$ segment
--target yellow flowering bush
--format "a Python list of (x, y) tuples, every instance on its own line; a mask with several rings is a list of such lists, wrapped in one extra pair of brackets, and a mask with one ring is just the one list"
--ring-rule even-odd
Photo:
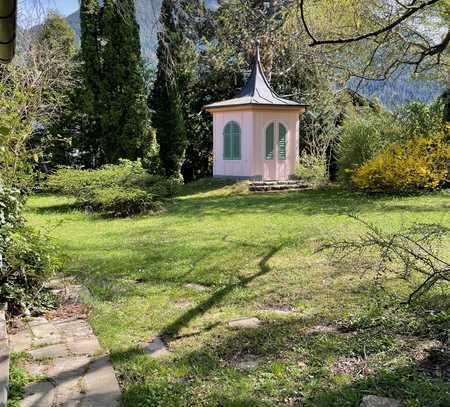
[(359, 167), (352, 177), (353, 184), (359, 189), (372, 192), (395, 191), (410, 191), (420, 189), (433, 190), (449, 181), (450, 147), (443, 137), (435, 137), (431, 138), (412, 138), (404, 144), (395, 143)]

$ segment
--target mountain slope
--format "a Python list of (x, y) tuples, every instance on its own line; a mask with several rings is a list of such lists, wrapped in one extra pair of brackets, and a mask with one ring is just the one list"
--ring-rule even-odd
[(442, 83), (432, 80), (412, 79), (412, 69), (405, 67), (387, 80), (381, 81), (362, 81), (359, 85), (359, 80), (351, 80), (348, 87), (369, 98), (378, 98), (382, 104), (391, 110), (395, 110), (409, 102), (414, 101), (420, 101), (426, 103), (431, 103), (444, 92), (446, 88)]

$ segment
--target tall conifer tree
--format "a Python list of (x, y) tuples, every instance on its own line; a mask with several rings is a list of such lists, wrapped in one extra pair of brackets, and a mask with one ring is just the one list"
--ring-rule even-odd
[(160, 160), (167, 176), (181, 178), (181, 167), (183, 163), (187, 144), (186, 128), (183, 110), (181, 88), (181, 65), (183, 49), (183, 34), (176, 22), (175, 0), (163, 0), (161, 8), (160, 20), (161, 30), (158, 34), (158, 46), (157, 50), (158, 64), (158, 69), (151, 102), (152, 106), (156, 111), (153, 122), (157, 131), (157, 137), (160, 148)]
[(121, 158), (136, 159), (144, 154), (146, 148), (150, 143), (149, 111), (147, 106), (140, 46), (139, 27), (136, 21), (134, 0), (105, 0), (103, 14), (103, 36), (104, 40), (103, 61), (104, 79), (102, 83), (102, 88), (104, 107), (101, 116), (103, 138), (102, 142), (107, 161), (112, 163), (116, 162)]
[(100, 143), (101, 137), (100, 114), (102, 110), (102, 106), (100, 94), (100, 85), (103, 79), (100, 36), (101, 33), (100, 24), (101, 9), (97, 0), (81, 0), (80, 9), (81, 43), (81, 55), (82, 65), (81, 72), (82, 84), (78, 96), (81, 114), (80, 123), (80, 136), (76, 145), (83, 154), (87, 156), (85, 162), (86, 165), (94, 167), (101, 163), (100, 152), (101, 154), (101, 147)]
[(145, 155), (148, 146), (152, 145), (149, 117), (140, 47), (139, 27), (136, 21), (134, 0), (104, 0), (101, 8), (97, 0), (81, 0), (81, 14), (83, 75), (82, 106), (84, 110), (82, 136), (84, 151), (92, 151), (92, 155), (98, 159), (92, 165), (107, 163), (116, 163), (121, 157), (134, 160)]

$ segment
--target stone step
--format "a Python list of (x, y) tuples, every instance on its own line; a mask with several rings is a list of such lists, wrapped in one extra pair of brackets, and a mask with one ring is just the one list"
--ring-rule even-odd
[(266, 190), (250, 190), (250, 192), (258, 194), (269, 193), (291, 192), (296, 192), (304, 190), (309, 188), (304, 187), (306, 188), (289, 188), (281, 190), (268, 189)]
[(249, 191), (254, 192), (271, 192), (278, 191), (297, 190), (304, 189), (308, 187), (304, 182), (300, 181), (282, 181), (278, 182), (256, 182), (249, 185)]
[(255, 181), (250, 184), (255, 186), (266, 185), (293, 185), (303, 182), (299, 180), (294, 180), (276, 181), (272, 181), (268, 180), (266, 181)]

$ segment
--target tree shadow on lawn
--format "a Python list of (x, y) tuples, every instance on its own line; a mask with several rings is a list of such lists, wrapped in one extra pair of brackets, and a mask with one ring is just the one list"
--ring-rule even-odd
[[(289, 321), (266, 321), (261, 327), (235, 331), (222, 329), (212, 342), (185, 354), (177, 352), (166, 360), (152, 360), (143, 355), (141, 351), (133, 350), (126, 354), (112, 353), (113, 360), (125, 366), (139, 366), (138, 371), (128, 370), (127, 376), (133, 379), (125, 382), (124, 405), (147, 406), (155, 404), (167, 406), (265, 406), (284, 405), (318, 407), (358, 407), (364, 394), (368, 394), (409, 400), (419, 407), (445, 407), (450, 401), (447, 384), (424, 374), (416, 362), (401, 363), (396, 368), (392, 362), (398, 357), (399, 349), (396, 343), (386, 339), (386, 334), (382, 332), (359, 331), (351, 334), (336, 332), (307, 332), (313, 320), (304, 317)], [(336, 373), (332, 368), (335, 362), (342, 359), (363, 363), (371, 358), (367, 370), (361, 372), (359, 367)], [(249, 369), (239, 368), (238, 361), (250, 354), (259, 362), (256, 367)], [(375, 361), (379, 356), (383, 359), (382, 363)]]
[[(362, 396), (369, 393), (403, 399), (420, 400), (417, 406), (430, 407), (446, 406), (450, 398), (443, 383), (436, 383), (419, 371), (417, 364), (411, 362), (396, 369), (382, 370), (404, 350), (397, 340), (394, 333), (370, 329), (346, 332), (335, 327), (323, 330), (323, 325), (311, 330), (312, 325), (319, 322), (316, 317), (296, 317), (289, 320), (263, 320), (262, 325), (251, 329), (232, 330), (225, 325), (227, 321), (206, 327), (195, 335), (218, 328), (212, 341), (195, 350), (184, 354), (178, 351), (166, 361), (147, 360), (149, 365), (144, 374), (138, 374), (127, 387), (124, 397), (126, 405), (141, 406), (152, 405), (151, 402), (169, 406), (192, 406), (192, 400), (203, 398), (201, 405), (216, 406), (261, 406), (279, 405), (287, 400), (293, 405), (317, 407), (342, 406), (359, 406)], [(271, 271), (267, 262), (281, 247), (272, 248), (261, 260), (259, 272), (216, 291), (206, 300), (163, 328), (159, 334), (172, 349), (187, 349), (184, 340), (192, 335), (178, 335), (181, 329), (219, 303), (236, 288), (245, 286), (253, 280)], [(343, 359), (345, 368), (351, 363), (360, 363), (380, 354), (383, 362), (367, 362), (375, 364), (361, 375), (360, 367), (337, 373), (332, 370), (332, 363)], [(244, 371), (237, 363), (249, 356), (256, 359), (258, 363), (254, 369)], [(127, 356), (140, 365), (148, 363), (137, 360), (143, 355), (138, 350), (136, 354), (132, 352)], [(122, 355), (112, 355), (117, 361), (124, 360)], [(332, 322), (320, 320), (321, 324)], [(126, 364), (134, 362), (126, 359)]]
[(231, 186), (240, 183), (240, 181), (230, 179), (208, 178), (202, 178), (202, 179), (182, 185), (177, 195), (179, 197), (195, 195), (214, 191), (219, 190), (225, 187)]
[[(381, 202), (392, 197), (381, 195), (370, 196), (360, 193), (333, 188), (315, 190), (306, 190), (295, 192), (284, 192), (265, 194), (236, 194), (210, 197), (191, 195), (180, 200), (176, 200), (172, 203), (168, 203), (169, 214), (182, 215), (182, 217), (197, 217), (203, 215), (227, 215), (231, 212), (264, 212), (277, 213), (294, 212), (307, 215), (322, 214), (344, 214), (372, 207), (374, 202)], [(37, 207), (33, 207), (29, 210), (39, 214), (62, 214), (74, 211), (84, 212), (84, 206), (74, 202)], [(95, 218), (106, 219), (115, 219), (110, 217), (94, 213), (89, 215)], [(139, 219), (141, 215), (134, 218)]]
[(65, 214), (75, 212), (81, 212), (85, 209), (82, 206), (73, 202), (69, 203), (70, 202), (62, 204), (51, 204), (53, 205), (35, 207), (27, 208), (27, 211), (36, 213), (37, 214), (42, 215), (61, 214)]
[[(241, 284), (240, 270), (244, 269), (255, 260), (253, 256), (247, 257), (236, 257), (236, 249), (243, 247), (242, 242), (228, 242), (224, 244), (222, 240), (219, 242), (215, 241), (201, 247), (195, 245), (170, 243), (149, 251), (147, 247), (137, 246), (127, 249), (125, 253), (110, 257), (98, 246), (94, 249), (87, 251), (83, 249), (75, 249), (71, 252), (77, 252), (84, 257), (83, 262), (77, 262), (75, 272), (90, 288), (102, 290), (107, 295), (108, 283), (113, 288), (121, 283), (120, 278), (126, 283), (130, 283), (134, 280), (137, 284), (128, 284), (128, 289), (119, 296), (135, 295), (139, 291), (139, 284), (144, 283), (151, 284), (178, 285), (186, 283), (195, 283), (213, 288), (218, 285), (223, 285), (226, 280), (239, 279), (237, 286)], [(227, 272), (211, 274), (211, 269), (215, 268), (215, 264), (209, 265), (205, 270), (198, 271), (199, 264), (209, 258), (216, 259), (219, 265), (227, 266)], [(245, 247), (251, 246), (256, 253), (267, 249), (258, 245), (246, 244)], [(233, 257), (233, 263), (225, 261)], [(117, 251), (125, 249), (119, 245)], [(108, 252), (116, 249), (109, 247)], [(282, 245), (276, 250), (280, 250)], [(113, 299), (114, 295), (108, 299)]]
[[(323, 189), (261, 194), (242, 194), (219, 197), (198, 197), (194, 195), (177, 202), (169, 207), (169, 212), (184, 217), (195, 217), (203, 215), (210, 216), (227, 216), (231, 214), (244, 213), (293, 214), (314, 215), (322, 214), (327, 215), (342, 215), (356, 212), (373, 211), (379, 210), (400, 211), (409, 210), (417, 212), (444, 212), (447, 208), (445, 204), (440, 203), (434, 206), (427, 205), (423, 206), (403, 204), (394, 204), (395, 200), (400, 198), (392, 195), (378, 194), (370, 195), (363, 193), (336, 188), (323, 188)], [(434, 194), (429, 197), (442, 197), (438, 194)]]
[(228, 295), (236, 289), (245, 287), (254, 280), (270, 272), (271, 268), (268, 266), (268, 262), (283, 246), (282, 244), (277, 247), (272, 248), (260, 261), (259, 264), (260, 271), (259, 272), (247, 277), (242, 277), (237, 283), (229, 284), (213, 293), (210, 297), (193, 308), (184, 313), (176, 320), (161, 331), (160, 336), (168, 340), (175, 337), (180, 332), (182, 328), (188, 325), (195, 318), (204, 314), (213, 307), (219, 304)]
[(251, 212), (252, 213), (293, 213), (309, 215), (322, 214), (345, 214), (373, 206), (374, 201), (382, 201), (383, 197), (369, 197), (362, 194), (331, 188), (318, 190), (307, 190), (296, 192), (286, 192), (266, 194), (247, 194), (218, 197), (197, 197), (193, 196), (177, 202), (169, 208), (169, 212), (186, 217), (195, 217), (203, 215), (214, 216), (227, 216), (231, 213), (236, 214)]

